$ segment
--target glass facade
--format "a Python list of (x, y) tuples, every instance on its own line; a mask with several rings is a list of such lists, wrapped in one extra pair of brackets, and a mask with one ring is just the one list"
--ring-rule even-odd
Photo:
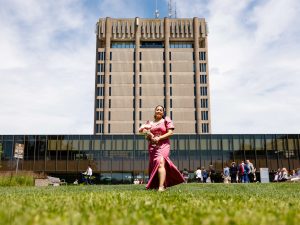
[[(143, 136), (137, 135), (0, 135), (1, 165), (1, 170), (6, 171), (12, 171), (16, 169), (16, 161), (13, 154), (15, 144), (20, 143), (25, 145), (24, 154), (24, 159), (19, 161), (19, 169), (38, 172), (55, 173), (79, 173), (85, 170), (88, 164), (92, 165), (94, 173), (100, 174), (101, 181), (112, 183), (117, 180), (125, 183), (137, 176), (147, 179), (148, 161), (147, 142)], [(238, 163), (243, 160), (248, 159), (253, 162), (256, 168), (267, 167), (271, 170), (284, 167), (290, 170), (300, 167), (300, 134), (287, 134), (281, 135), (277, 134), (241, 135), (237, 134), (231, 135), (224, 134), (222, 135), (174, 135), (171, 139), (171, 151), (170, 158), (181, 171), (184, 167), (191, 171), (195, 171), (198, 166), (207, 168), (211, 163), (219, 173), (225, 165), (234, 161)]]

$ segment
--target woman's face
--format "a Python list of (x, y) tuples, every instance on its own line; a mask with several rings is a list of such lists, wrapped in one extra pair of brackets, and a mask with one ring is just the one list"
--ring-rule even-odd
[(162, 118), (164, 113), (164, 109), (160, 106), (159, 106), (155, 108), (155, 118), (157, 119), (161, 119)]

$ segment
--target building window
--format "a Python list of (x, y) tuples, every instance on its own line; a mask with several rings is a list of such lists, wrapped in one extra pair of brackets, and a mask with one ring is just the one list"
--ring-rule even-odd
[(192, 56), (193, 62), (195, 59), (195, 53), (193, 51)]
[(170, 75), (170, 84), (172, 84), (172, 75)]
[(104, 87), (97, 87), (97, 96), (104, 96)]
[(139, 99), (139, 107), (142, 108), (142, 99)]
[(140, 62), (139, 67), (140, 72), (142, 72), (142, 64)]
[(142, 52), (139, 52), (139, 60), (142, 60)]
[(201, 111), (201, 120), (208, 120), (208, 111)]
[(170, 51), (169, 53), (169, 59), (171, 62), (172, 59), (172, 55)]
[(105, 64), (103, 63), (99, 63), (98, 66), (98, 72), (105, 72)]
[(158, 41), (156, 42), (142, 42), (140, 47), (143, 48), (164, 48), (164, 45), (162, 41)]
[(104, 75), (98, 75), (97, 78), (97, 83), (100, 84), (104, 84), (105, 82)]
[(171, 121), (173, 118), (173, 113), (174, 112), (170, 111), (170, 115)]
[(111, 111), (109, 111), (108, 114), (108, 120), (111, 120)]
[(206, 72), (206, 63), (200, 63), (200, 72)]
[(104, 99), (98, 99), (97, 102), (97, 108), (103, 108), (104, 104), (102, 103), (104, 103)]
[(133, 52), (133, 61), (137, 60), (136, 59), (136, 52)]
[(199, 52), (199, 56), (200, 60), (201, 60), (205, 61), (206, 59), (206, 52)]
[(105, 58), (105, 52), (99, 52), (98, 55), (98, 60), (99, 60), (103, 61)]
[(165, 52), (163, 52), (163, 61), (165, 61)]
[(112, 82), (112, 77), (113, 76), (109, 75), (109, 84), (113, 83)]
[(109, 108), (111, 108), (111, 99), (109, 99)]
[(100, 124), (96, 124), (96, 133), (100, 133)]
[(203, 96), (207, 96), (207, 87), (200, 87), (200, 95)]
[(99, 111), (97, 111), (96, 114), (96, 120), (99, 120), (99, 118), (100, 114), (99, 116)]
[(112, 52), (110, 52), (110, 60), (112, 60)]
[(110, 62), (109, 66), (110, 66), (109, 72), (112, 72), (112, 64)]
[(142, 96), (142, 87), (139, 87), (139, 95)]
[(133, 96), (135, 96), (135, 87), (133, 87)]
[(201, 102), (201, 108), (208, 108), (208, 99), (202, 99), (200, 100)]
[(109, 96), (111, 96), (111, 87), (109, 87)]
[(193, 48), (193, 43), (191, 42), (170, 42), (170, 48)]
[(139, 84), (143, 83), (142, 82), (142, 75), (139, 75)]
[(135, 63), (133, 63), (133, 72), (135, 72)]
[(202, 133), (209, 133), (209, 128), (208, 123), (202, 123)]
[(142, 113), (143, 112), (139, 111), (139, 120), (142, 120)]
[(207, 75), (200, 75), (200, 83), (202, 84), (206, 84), (207, 82)]
[(135, 43), (133, 42), (112, 42), (111, 44), (111, 48), (135, 48)]
[(170, 99), (170, 108), (174, 108), (172, 106), (172, 99)]
[(169, 65), (170, 69), (169, 67), (171, 73), (172, 71), (172, 64), (170, 63)]
[(103, 120), (104, 118), (103, 119), (104, 116), (103, 111), (99, 111), (99, 120)]
[(110, 133), (111, 127), (110, 123), (109, 125), (108, 123), (108, 133)]
[(172, 96), (172, 87), (170, 87), (170, 96)]

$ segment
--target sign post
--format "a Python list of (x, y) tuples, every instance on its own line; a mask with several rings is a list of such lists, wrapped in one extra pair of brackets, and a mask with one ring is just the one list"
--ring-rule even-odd
[(15, 146), (14, 156), (17, 160), (16, 171), (17, 174), (18, 170), (19, 159), (23, 159), (24, 153), (24, 144), (16, 143)]

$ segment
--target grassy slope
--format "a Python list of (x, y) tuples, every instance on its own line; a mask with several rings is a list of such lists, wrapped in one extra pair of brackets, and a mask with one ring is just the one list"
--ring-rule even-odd
[(146, 191), (144, 185), (84, 186), (50, 187), (45, 188), (29, 187), (20, 187), (0, 188), (0, 224), (115, 224), (152, 224), (156, 225), (171, 224), (250, 224), (254, 225), (263, 224), (267, 225), (284, 224), (300, 224), (300, 183), (296, 184), (234, 184), (230, 185), (218, 184), (183, 184), (169, 189), (162, 194), (155, 191)]

